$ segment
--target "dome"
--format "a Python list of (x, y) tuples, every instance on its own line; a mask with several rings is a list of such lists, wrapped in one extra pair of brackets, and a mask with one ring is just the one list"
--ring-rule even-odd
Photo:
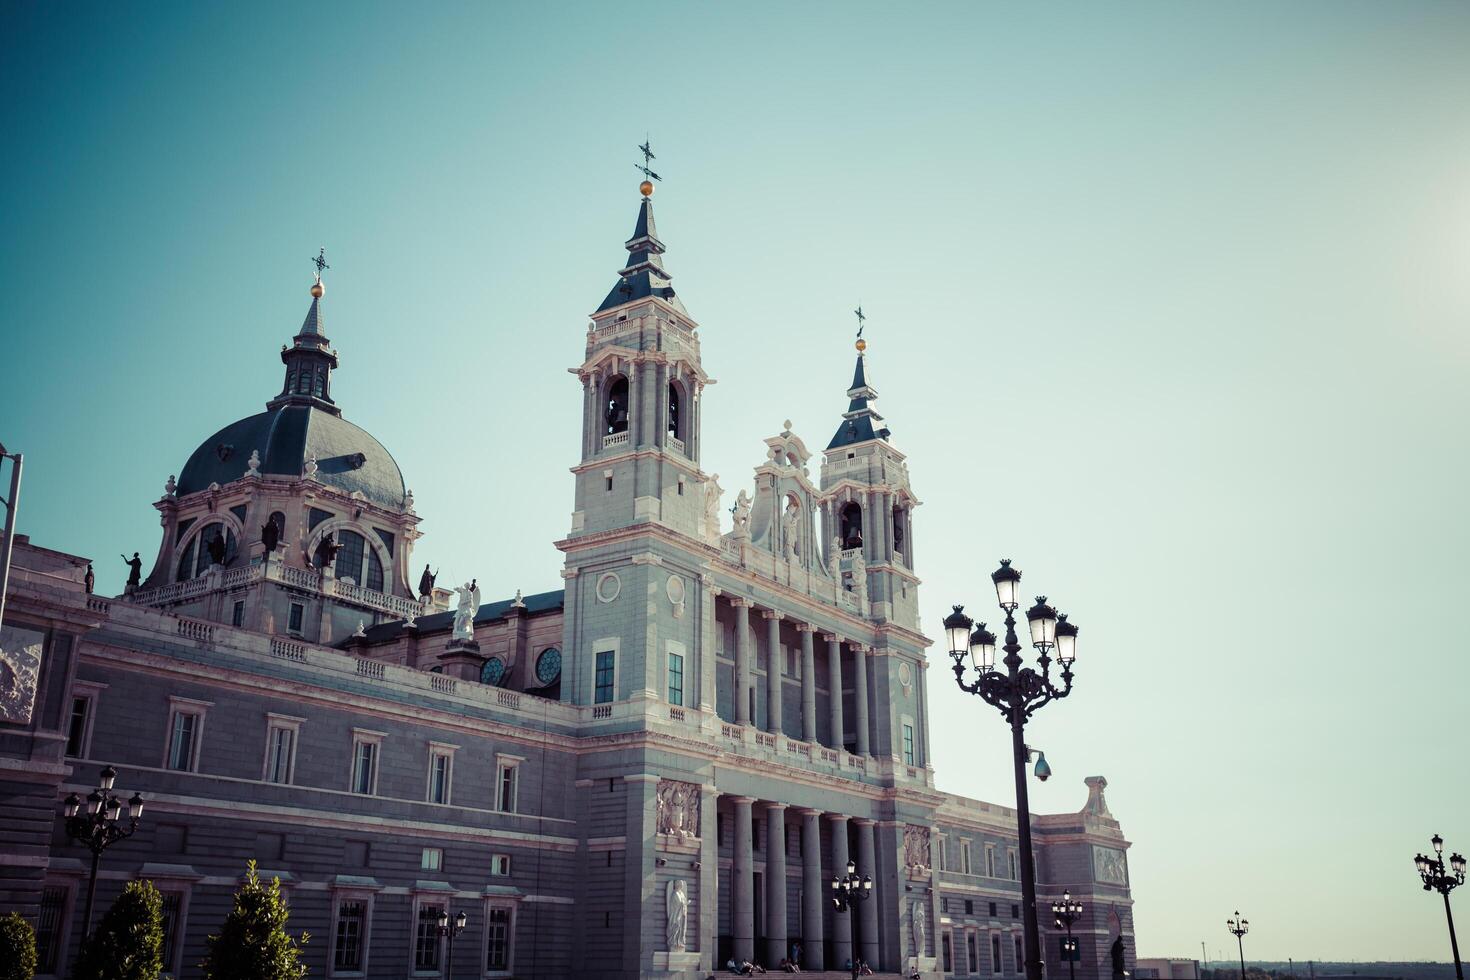
[(211, 483), (225, 484), (244, 476), (252, 450), (260, 452), (260, 474), (301, 479), (306, 459), (314, 454), (318, 463), (317, 480), (347, 493), (359, 491), (372, 503), (391, 509), (401, 509), (405, 499), (405, 484), (399, 467), (384, 447), (366, 431), (334, 414), (310, 405), (285, 404), (233, 423), (216, 432), (193, 452), (177, 480), (177, 494), (181, 496), (208, 488)]

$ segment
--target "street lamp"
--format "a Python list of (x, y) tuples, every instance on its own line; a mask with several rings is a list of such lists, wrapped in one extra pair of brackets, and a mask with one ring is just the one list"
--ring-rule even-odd
[[(849, 913), (857, 903), (868, 900), (871, 896), (872, 880), (868, 875), (857, 876), (855, 863), (849, 859), (846, 865), (846, 876), (833, 876), (830, 883), (833, 904), (837, 913)], [(859, 960), (855, 944), (850, 959), (851, 975), (854, 980), (859, 976)], [(849, 930), (851, 935), (856, 930)]]
[(1240, 960), (1241, 980), (1245, 980), (1245, 963), (1243, 953), (1243, 936), (1248, 933), (1249, 924), (1247, 919), (1243, 918), (1237, 909), (1233, 918), (1227, 920), (1227, 929), (1237, 938)]
[(441, 908), (436, 924), (437, 936), (447, 939), (446, 965), (445, 976), (446, 980), (452, 980), (452, 953), (454, 939), (466, 928), (468, 919), (467, 913), (462, 910), (455, 915), (452, 922), (447, 908)]
[(110, 765), (102, 770), (99, 777), (99, 787), (85, 797), (85, 813), (82, 812), (84, 800), (75, 793), (69, 794), (63, 803), (63, 813), (68, 836), (88, 846), (92, 856), (86, 903), (84, 939), (90, 937), (100, 856), (111, 845), (132, 835), (136, 830), (144, 810), (144, 799), (136, 792), (126, 803), (128, 821), (125, 827), (121, 823), (124, 804), (112, 791), (117, 774), (116, 769)]
[[(1004, 673), (995, 669), (996, 637), (982, 622), (976, 626), (959, 605), (943, 621), (958, 687), (969, 693), (978, 695), (1007, 718), (1012, 728), (1023, 907), (1027, 980), (1042, 980), (1042, 963), (1036, 907), (1035, 875), (1025, 768), (1028, 756), (1023, 727), (1032, 714), (1051, 701), (1065, 697), (1071, 693), (1078, 628), (1048, 604), (1044, 595), (1026, 612), (1032, 645), (1038, 652), (1038, 669), (1022, 666), (1021, 646), (1016, 633), (1015, 611), (1019, 606), (1019, 585), (1021, 574), (1006, 558), (991, 576), (1001, 610), (1005, 613)], [(1053, 683), (1049, 672), (1054, 650), (1061, 669), (1061, 687)], [(977, 677), (973, 682), (965, 682), (967, 653)]]
[(1072, 937), (1072, 926), (1082, 916), (1084, 909), (1082, 905), (1071, 898), (1070, 891), (1065, 891), (1061, 900), (1052, 904), (1051, 908), (1058, 928), (1065, 928), (1067, 934), (1064, 946), (1069, 964), (1069, 977), (1075, 980), (1075, 962), (1077, 957), (1078, 941)]
[(1466, 882), (1466, 859), (1459, 853), (1452, 853), (1449, 860), (1450, 870), (1447, 874), (1443, 857), (1443, 839), (1437, 834), (1432, 837), (1431, 842), (1435, 853), (1432, 858), (1422, 854), (1416, 855), (1415, 863), (1426, 891), (1438, 891), (1443, 898), (1455, 964), (1457, 980), (1464, 980), (1464, 973), (1459, 953), (1449, 899), (1449, 892)]

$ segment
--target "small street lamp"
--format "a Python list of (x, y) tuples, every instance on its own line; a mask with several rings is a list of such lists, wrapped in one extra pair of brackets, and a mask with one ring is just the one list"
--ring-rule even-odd
[(452, 980), (452, 953), (454, 939), (466, 928), (468, 919), (467, 913), (462, 910), (455, 915), (452, 922), (447, 908), (441, 908), (436, 924), (438, 937), (447, 939), (446, 965), (445, 976), (446, 980)]
[(1455, 964), (1457, 980), (1464, 980), (1464, 973), (1459, 953), (1449, 899), (1449, 892), (1466, 882), (1466, 859), (1457, 852), (1452, 854), (1449, 860), (1450, 870), (1447, 874), (1443, 857), (1443, 839), (1437, 834), (1430, 839), (1434, 850), (1433, 858), (1419, 853), (1414, 859), (1425, 891), (1438, 891), (1443, 898)]
[[(835, 876), (831, 879), (832, 899), (836, 913), (850, 913), (856, 904), (871, 898), (872, 880), (868, 875), (857, 876), (855, 863), (850, 860), (846, 863), (846, 876)], [(859, 960), (855, 943), (850, 957), (851, 975), (854, 980), (859, 976)], [(854, 915), (852, 925), (856, 924)], [(854, 930), (850, 930), (850, 936)]]
[(1237, 909), (1233, 918), (1227, 920), (1227, 928), (1237, 939), (1240, 958), (1241, 980), (1245, 980), (1245, 963), (1243, 953), (1243, 936), (1248, 933), (1249, 924), (1247, 919), (1243, 918)]
[(1060, 902), (1053, 903), (1051, 907), (1058, 928), (1065, 928), (1067, 934), (1064, 945), (1069, 965), (1069, 977), (1075, 980), (1075, 964), (1079, 943), (1072, 935), (1072, 926), (1082, 916), (1084, 909), (1082, 904), (1073, 900), (1069, 891), (1065, 891)]
[[(1078, 628), (1040, 597), (1026, 613), (1032, 645), (1038, 652), (1037, 668), (1023, 667), (1022, 648), (1016, 633), (1015, 611), (1019, 606), (1019, 584), (1022, 574), (1006, 558), (991, 576), (1000, 608), (1005, 615), (1004, 671), (997, 671), (995, 659), (997, 637), (982, 623), (975, 625), (958, 604), (943, 621), (958, 687), (998, 709), (1011, 725), (1016, 789), (1025, 954), (1026, 980), (1043, 980), (1026, 769), (1029, 752), (1024, 739), (1024, 723), (1040, 708), (1071, 693)], [(1061, 668), (1060, 685), (1054, 684), (1050, 674), (1053, 650)], [(967, 652), (977, 676), (973, 682), (966, 682), (964, 662)]]
[(117, 774), (116, 769), (110, 765), (101, 770), (98, 789), (88, 794), (85, 801), (73, 792), (64, 800), (63, 809), (68, 836), (86, 845), (92, 854), (86, 905), (84, 939), (90, 938), (100, 855), (111, 845), (132, 835), (136, 830), (144, 810), (144, 799), (136, 792), (126, 803), (128, 821), (125, 827), (121, 823), (124, 804), (112, 791)]

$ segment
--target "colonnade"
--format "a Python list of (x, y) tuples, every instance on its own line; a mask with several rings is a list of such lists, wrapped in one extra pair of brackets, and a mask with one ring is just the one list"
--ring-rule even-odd
[[(842, 638), (808, 623), (797, 623), (801, 645), (801, 736), (804, 741), (818, 743), (816, 679), (816, 644), (819, 639), (825, 646), (828, 675), (830, 736), (827, 743), (832, 749), (845, 750), (845, 724), (843, 698)], [(754, 722), (753, 671), (757, 660), (749, 612), (756, 606), (752, 599), (733, 595), (729, 600), (736, 614), (734, 661), (735, 689), (732, 693), (734, 722), (747, 727)], [(767, 715), (766, 730), (775, 733), (783, 732), (782, 669), (780, 633), (785, 614), (775, 609), (761, 609), (761, 616), (766, 625), (769, 660), (766, 682)], [(867, 661), (871, 651), (861, 644), (851, 643), (855, 666), (853, 679), (855, 716), (852, 720), (856, 755), (872, 755), (870, 737), (870, 700)]]
[[(877, 967), (879, 963), (879, 878), (876, 863), (875, 820), (805, 808), (794, 808), (800, 817), (801, 898), (801, 965), (804, 970), (841, 969), (855, 955)], [(732, 955), (738, 960), (752, 960), (772, 969), (789, 956), (791, 937), (788, 933), (786, 827), (788, 804), (732, 795), (733, 843), (730, 886)], [(844, 914), (831, 910), (829, 881), (834, 874), (845, 874), (849, 858), (856, 862), (859, 873), (873, 876), (874, 888), (870, 898)], [(765, 847), (763, 949), (756, 949), (754, 838), (758, 808), (765, 823)], [(830, 855), (825, 871), (822, 862), (821, 821), (828, 820)], [(850, 825), (856, 826), (856, 854), (852, 855), (849, 844)], [(831, 963), (827, 956), (827, 940), (831, 940)]]

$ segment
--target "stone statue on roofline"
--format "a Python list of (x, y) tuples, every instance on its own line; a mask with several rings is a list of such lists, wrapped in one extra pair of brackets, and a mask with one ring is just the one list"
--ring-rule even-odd
[(474, 618), (480, 604), (480, 591), (477, 585), (477, 579), (454, 590), (459, 597), (452, 628), (452, 640), (474, 642)]
[(431, 573), (429, 564), (427, 562), (419, 581), (418, 591), (422, 600), (427, 601), (431, 598), (438, 573)]

